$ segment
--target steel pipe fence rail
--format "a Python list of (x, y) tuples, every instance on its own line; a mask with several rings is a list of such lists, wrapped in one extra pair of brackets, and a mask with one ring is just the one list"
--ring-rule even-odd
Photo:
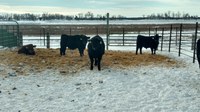
[[(170, 24), (158, 25), (154, 24), (146, 25), (108, 25), (110, 26), (102, 25), (19, 25), (15, 24), (10, 26), (8, 25), (0, 25), (0, 44), (6, 43), (10, 48), (14, 44), (19, 47), (23, 42), (23, 45), (32, 43), (33, 44), (37, 44), (36, 47), (47, 48), (59, 48), (60, 44), (60, 36), (64, 33), (70, 35), (75, 35), (80, 34), (87, 35), (91, 37), (95, 35), (99, 35), (102, 36), (109, 50), (109, 46), (131, 46), (136, 47), (136, 42), (138, 34), (139, 35), (152, 36), (158, 34), (161, 36), (158, 50), (163, 51), (173, 52), (177, 52), (177, 56), (183, 55), (187, 55), (195, 60), (196, 60), (196, 41), (200, 38), (199, 33), (200, 33), (199, 28), (199, 24), (197, 23), (195, 24)], [(11, 40), (7, 39), (12, 35), (12, 39)], [(18, 43), (11, 43), (16, 41)]]

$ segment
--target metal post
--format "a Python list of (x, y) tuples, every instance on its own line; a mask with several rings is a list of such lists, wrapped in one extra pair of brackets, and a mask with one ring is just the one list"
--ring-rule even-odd
[(16, 21), (17, 27), (17, 35), (18, 39), (20, 34), (18, 33), (20, 33), (19, 28), (19, 23), (17, 21), (13, 20), (15, 23)]
[(43, 32), (44, 38), (44, 47), (45, 45), (45, 28), (43, 28)]
[(47, 47), (49, 50), (50, 46), (50, 36), (48, 32), (47, 34)]
[(178, 28), (176, 26), (176, 43), (175, 41), (177, 47), (177, 43), (178, 39), (177, 40), (178, 34)]
[(180, 26), (180, 33), (179, 46), (179, 51), (178, 56), (180, 56), (181, 52), (181, 43), (182, 39), (181, 41), (182, 33), (182, 23)]
[(3, 45), (3, 40), (4, 42), (3, 35), (3, 25), (1, 25), (0, 32), (0, 45)]
[(169, 45), (169, 53), (171, 48), (171, 44), (172, 32), (172, 24), (170, 28), (170, 32)]
[(106, 36), (107, 40), (106, 38), (107, 44), (106, 48), (108, 51), (109, 41), (109, 13), (107, 13), (107, 35)]
[(194, 47), (193, 58), (193, 63), (195, 63), (195, 59), (196, 49), (196, 43), (198, 30), (198, 22), (196, 22), (195, 37), (194, 43)]
[(23, 44), (23, 35), (21, 31), (19, 34), (18, 43), (18, 47), (21, 47)]
[(149, 28), (149, 37), (150, 35), (150, 26)]
[[(18, 37), (17, 36), (16, 37), (14, 37), (16, 35), (14, 34), (14, 26), (10, 26), (9, 30), (8, 31), (9, 32), (10, 29), (12, 29), (13, 31), (12, 31), (12, 36), (10, 35), (10, 41), (11, 41), (10, 47), (16, 46), (17, 47), (17, 40), (18, 40)], [(12, 39), (11, 37), (13, 37)], [(12, 28), (13, 28), (13, 29)]]
[(72, 34), (71, 27), (70, 29), (70, 36)]
[(124, 41), (125, 31), (123, 27), (123, 29), (123, 47), (124, 45)]
[(9, 27), (10, 26), (6, 25), (6, 34), (6, 38), (5, 38), (7, 42), (6, 41), (5, 46), (10, 47), (11, 47), (11, 43), (9, 39), (10, 39), (9, 35), (7, 33), (9, 31)]
[(162, 33), (161, 46), (161, 52), (163, 47), (163, 42), (164, 32), (164, 28), (162, 28)]
[(158, 31), (157, 27), (155, 30), (155, 34), (157, 34), (157, 29)]

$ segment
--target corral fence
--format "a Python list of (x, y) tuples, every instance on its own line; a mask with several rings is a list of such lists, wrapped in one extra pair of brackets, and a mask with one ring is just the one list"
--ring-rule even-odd
[(19, 25), (17, 21), (0, 21), (0, 48), (7, 47), (12, 47), (21, 46), (23, 42), (22, 41), (22, 34), (20, 34), (19, 29)]
[[(196, 42), (199, 37), (199, 24), (197, 23), (172, 24), (107, 24), (109, 25), (103, 24), (88, 25), (86, 24), (64, 25), (60, 24), (58, 25), (30, 24), (32, 25), (26, 24), (17, 24), (17, 22), (13, 22), (11, 25), (5, 24), (1, 24), (0, 27), (3, 33), (0, 32), (1, 37), (0, 38), (0, 46), (4, 46), (8, 47), (19, 46), (27, 44), (34, 44), (40, 48), (60, 48), (60, 38), (61, 34), (74, 35), (80, 34), (87, 35), (91, 37), (98, 34), (98, 35), (102, 36), (107, 46), (107, 50), (111, 46), (131, 46), (136, 47), (136, 40), (138, 35), (153, 36), (158, 33), (161, 36), (158, 50), (162, 51), (177, 52), (178, 56), (182, 55), (186, 55), (192, 58), (195, 63), (196, 51)], [(132, 50), (135, 51), (135, 49)]]
[(192, 61), (195, 62), (196, 52), (196, 45), (197, 39), (199, 39), (200, 38), (199, 33), (200, 35), (199, 29), (199, 25), (197, 21), (196, 23), (192, 24), (172, 24), (152, 25), (140, 25), (132, 27), (126, 28), (128, 27), (116, 28), (118, 29), (110, 27), (110, 32), (108, 41), (109, 46), (134, 46), (136, 49), (136, 43), (137, 37), (138, 35), (153, 36), (156, 34), (160, 34), (158, 35), (162, 37), (160, 39), (159, 48), (158, 49), (162, 51), (174, 52), (178, 52), (177, 53), (178, 56), (185, 55), (190, 57), (194, 60)]
[[(23, 27), (25, 28), (20, 27), (21, 31), (25, 34), (28, 35), (32, 33), (32, 35), (37, 35), (38, 39), (34, 38), (30, 39), (29, 37), (23, 39), (24, 41), (26, 40), (27, 44), (36, 40), (41, 44), (37, 46), (47, 48), (55, 48), (59, 48), (60, 36), (62, 33), (70, 35), (81, 34), (92, 36), (93, 36), (97, 34), (103, 37), (103, 38), (109, 50), (109, 46), (131, 46), (136, 47), (136, 40), (138, 35), (153, 36), (158, 33), (161, 36), (158, 50), (162, 51), (177, 52), (177, 56), (183, 55), (190, 56), (193, 60), (194, 63), (196, 59), (196, 42), (199, 37), (199, 24), (194, 22), (195, 23), (185, 24), (137, 24), (125, 25), (113, 24), (109, 24), (109, 28), (108, 30), (106, 25), (44, 25), (39, 28), (35, 26), (29, 26), (30, 28)], [(50, 45), (46, 44), (50, 42)], [(31, 29), (32, 31), (28, 31)], [(133, 51), (135, 50), (134, 48)]]
[[(106, 34), (105, 30), (105, 25), (99, 24), (101, 25), (81, 25), (77, 24), (73, 25), (65, 25), (61, 24), (57, 25), (57, 24), (46, 25), (34, 24), (30, 25), (24, 24), (26, 25), (20, 25), (20, 31), (22, 32), (23, 36), (23, 40), (24, 40), (23, 44), (28, 44), (32, 43), (41, 48), (47, 48), (47, 45), (51, 48), (56, 48), (60, 46), (60, 42), (61, 34), (72, 35), (84, 35), (93, 36), (97, 34)], [(50, 45), (49, 45), (46, 43), (50, 43)], [(48, 41), (49, 39), (49, 42)]]

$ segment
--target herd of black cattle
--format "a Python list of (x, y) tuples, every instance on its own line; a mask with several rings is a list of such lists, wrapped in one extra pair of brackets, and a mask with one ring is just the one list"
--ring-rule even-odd
[[(98, 66), (98, 70), (102, 70), (101, 69), (100, 63), (103, 55), (104, 55), (105, 51), (105, 44), (102, 38), (98, 35), (95, 36), (91, 38), (84, 35), (67, 35), (63, 34), (61, 35), (60, 44), (60, 54), (61, 56), (66, 54), (66, 48), (71, 49), (71, 50), (78, 49), (81, 57), (84, 55), (84, 51), (87, 45), (88, 51), (88, 55), (91, 63), (90, 66), (90, 70), (93, 70), (93, 65)], [(154, 36), (145, 36), (139, 35), (137, 36), (136, 47), (136, 55), (138, 51), (139, 48), (140, 50), (140, 54), (142, 54), (142, 48), (150, 48), (151, 50), (151, 55), (156, 54), (156, 51), (158, 47), (159, 41), (160, 36), (157, 34)], [(31, 44), (29, 44), (21, 47), (18, 51), (19, 54), (23, 53), (27, 55), (34, 55), (36, 54), (34, 50), (35, 45)], [(199, 64), (199, 68), (200, 66), (200, 38), (197, 42), (197, 57)], [(86, 44), (88, 43), (88, 45)]]

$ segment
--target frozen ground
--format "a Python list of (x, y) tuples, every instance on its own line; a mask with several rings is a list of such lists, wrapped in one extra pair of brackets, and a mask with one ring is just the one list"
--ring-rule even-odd
[(0, 74), (6, 74), (4, 75), (0, 75), (0, 111), (3, 112), (71, 112), (162, 112), (200, 112), (200, 71), (197, 63), (192, 64), (192, 59), (184, 56), (178, 57), (176, 53), (171, 53), (158, 51), (158, 54), (168, 55), (169, 56), (185, 63), (183, 66), (178, 65), (175, 67), (167, 67), (160, 65), (141, 66), (124, 69), (118, 69), (114, 68), (104, 69), (100, 72), (95, 69), (93, 71), (87, 70), (78, 73), (61, 75), (59, 71), (47, 70), (40, 73), (31, 73), (27, 76), (17, 75), (13, 75), (12, 70), (6, 66), (0, 64)]

